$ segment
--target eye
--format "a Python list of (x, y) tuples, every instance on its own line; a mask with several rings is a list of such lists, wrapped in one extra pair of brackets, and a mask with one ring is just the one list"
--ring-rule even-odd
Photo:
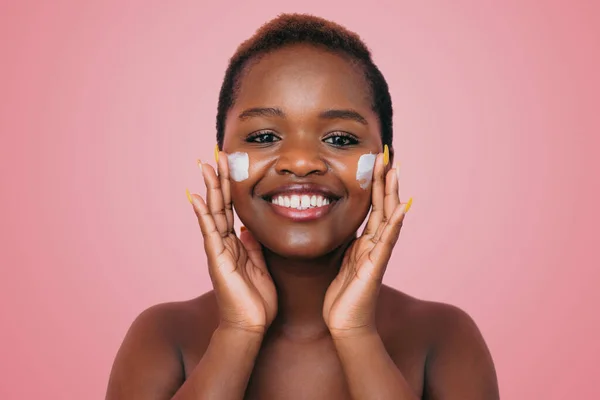
[(267, 143), (272, 143), (280, 140), (280, 138), (276, 136), (273, 132), (267, 131), (260, 131), (254, 133), (250, 135), (246, 138), (246, 141), (252, 143), (264, 144)]
[(324, 142), (332, 145), (338, 147), (343, 147), (358, 144), (358, 140), (352, 135), (345, 133), (336, 133), (329, 136), (323, 140)]

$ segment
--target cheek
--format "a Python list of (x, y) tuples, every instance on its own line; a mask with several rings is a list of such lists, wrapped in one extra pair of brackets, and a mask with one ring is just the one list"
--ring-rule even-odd
[(363, 154), (359, 159), (357, 164), (356, 173), (356, 178), (361, 188), (366, 190), (370, 185), (372, 180), (374, 167), (376, 158), (376, 154)]
[(235, 153), (229, 154), (227, 158), (228, 160), (230, 179), (236, 182), (241, 182), (249, 178), (249, 157), (247, 153), (243, 152), (237, 152)]
[(353, 194), (366, 193), (371, 185), (374, 167), (377, 154), (367, 153), (369, 154), (364, 154), (359, 157), (354, 157), (341, 160), (332, 161), (331, 164), (332, 169), (342, 178), (346, 186)]
[(240, 217), (243, 215), (250, 216), (256, 210), (252, 210), (252, 205), (251, 198), (253, 194), (253, 190), (264, 174), (266, 169), (270, 164), (270, 160), (266, 159), (258, 159), (251, 154), (244, 152), (236, 152), (228, 154), (228, 161), (231, 189), (231, 195), (233, 203)]
[(250, 175), (250, 162), (248, 154), (244, 152), (235, 152), (227, 155), (227, 160), (229, 169), (231, 197), (236, 213), (241, 217), (246, 214), (245, 210), (247, 207), (245, 194), (249, 189), (249, 183), (248, 179)]

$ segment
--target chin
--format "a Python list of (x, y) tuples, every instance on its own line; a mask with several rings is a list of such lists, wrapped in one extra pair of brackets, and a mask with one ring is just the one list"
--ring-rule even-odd
[(288, 259), (299, 260), (306, 260), (317, 259), (324, 256), (334, 250), (334, 248), (321, 248), (314, 246), (286, 246), (282, 248), (271, 248), (270, 250), (281, 257)]
[(321, 235), (318, 237), (299, 235), (282, 235), (286, 240), (281, 240), (271, 241), (267, 239), (260, 242), (272, 252), (286, 259), (305, 260), (317, 259), (327, 255), (339, 248), (344, 242), (331, 240), (334, 238), (326, 238)]

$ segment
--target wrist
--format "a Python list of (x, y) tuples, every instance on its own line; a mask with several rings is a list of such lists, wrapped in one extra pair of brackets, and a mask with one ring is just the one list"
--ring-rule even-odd
[(382, 349), (384, 349), (382, 338), (376, 330), (361, 330), (359, 333), (358, 331), (346, 332), (341, 335), (332, 336), (334, 346), (343, 364), (354, 361), (364, 359), (364, 357), (371, 357), (378, 353)]
[(365, 327), (344, 329), (329, 328), (331, 336), (334, 341), (352, 341), (368, 339), (379, 337), (379, 334), (375, 326), (366, 326)]
[(243, 357), (247, 356), (254, 358), (262, 345), (264, 334), (256, 331), (242, 329), (235, 327), (219, 325), (214, 331), (210, 342), (212, 347), (216, 349), (221, 349), (217, 352), (222, 356), (225, 354), (236, 354), (236, 357)]
[(244, 339), (258, 339), (262, 340), (266, 332), (266, 327), (262, 326), (249, 326), (232, 323), (225, 321), (220, 321), (220, 322), (215, 331), (215, 334), (220, 334), (229, 336), (234, 337), (238, 337)]

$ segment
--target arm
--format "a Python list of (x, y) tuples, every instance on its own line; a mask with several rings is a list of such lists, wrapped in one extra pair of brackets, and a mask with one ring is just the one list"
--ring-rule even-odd
[(428, 356), (426, 367), (425, 394), (423, 399), (432, 400), (499, 400), (499, 392), (496, 374), (491, 355), (485, 342), (479, 330), (471, 317), (459, 309), (451, 306), (445, 306), (438, 331), (443, 334)]
[(229, 328), (217, 328), (206, 352), (185, 383), (172, 399), (173, 400), (212, 399), (243, 399), (248, 382), (262, 341), (263, 335), (259, 333)]
[(418, 399), (401, 373), (388, 354), (378, 333), (374, 332), (363, 336), (354, 336), (334, 338), (335, 346), (342, 364), (345, 376), (353, 399), (375, 399), (414, 400)]
[(184, 381), (184, 373), (179, 355), (176, 346), (172, 344), (164, 328), (169, 312), (168, 305), (162, 304), (150, 308), (140, 314), (135, 320), (128, 331), (117, 353), (111, 372), (106, 396), (106, 400), (134, 399), (155, 400), (170, 399)]
[(385, 173), (385, 169), (389, 162), (389, 150), (386, 144), (383, 154), (377, 156), (374, 168), (374, 176), (372, 190), (372, 208), (362, 235), (353, 242), (345, 252), (340, 271), (328, 289), (325, 298), (323, 316), (333, 338), (346, 378), (353, 399), (378, 399), (415, 400), (417, 397), (388, 354), (377, 331), (375, 314), (382, 279), (394, 246), (398, 239), (405, 215), (411, 204), (411, 200), (404, 206), (400, 201), (398, 191), (398, 171), (396, 166)]
[(242, 399), (262, 340), (262, 334), (231, 328), (217, 328), (203, 357), (186, 380), (181, 359), (177, 348), (170, 339), (166, 329), (169, 325), (167, 305), (159, 305), (146, 310), (135, 320), (128, 332), (117, 354), (110, 377), (106, 400), (169, 400), (191, 400), (211, 398), (220, 399)]
[(261, 246), (247, 229), (238, 238), (235, 232), (228, 168), (226, 154), (221, 152), (222, 156), (218, 161), (219, 176), (210, 165), (199, 163), (207, 189), (206, 201), (200, 196), (187, 194), (195, 212), (204, 238), (204, 247), (207, 257), (209, 273), (219, 308), (219, 323), (201, 360), (184, 383), (184, 374), (179, 353), (167, 335), (161, 333), (173, 325), (151, 312), (141, 315), (129, 331), (115, 362), (106, 400), (135, 399), (151, 400), (242, 399), (256, 359), (265, 332), (275, 317), (277, 310), (276, 290), (265, 264)]

